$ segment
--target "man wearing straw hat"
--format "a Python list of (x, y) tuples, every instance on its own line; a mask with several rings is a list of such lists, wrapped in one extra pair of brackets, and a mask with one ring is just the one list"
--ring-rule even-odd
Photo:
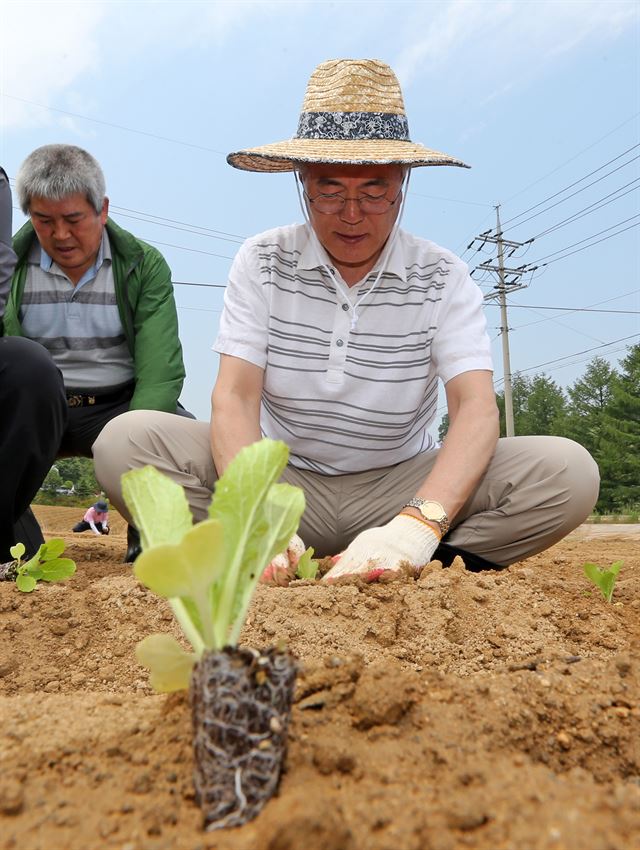
[[(322, 63), (310, 78), (296, 136), (289, 141), (233, 152), (227, 159), (235, 168), (259, 172), (294, 172), (306, 221), (304, 225), (275, 228), (246, 241), (233, 262), (215, 350), (220, 353), (220, 367), (212, 398), (212, 423), (187, 422), (161, 413), (129, 412), (106, 427), (94, 448), (98, 478), (119, 510), (126, 514), (119, 487), (120, 472), (150, 463), (184, 486), (195, 518), (204, 518), (215, 480), (241, 447), (265, 436), (286, 441), (291, 459), (283, 479), (304, 489), (307, 505), (299, 533), (319, 556), (341, 554), (328, 578), (358, 572), (370, 578), (408, 563), (418, 568), (435, 556), (448, 563), (459, 553), (471, 569), (499, 568), (543, 550), (562, 538), (588, 515), (597, 498), (599, 476), (595, 463), (580, 445), (558, 437), (498, 438), (498, 419), (481, 294), (462, 261), (447, 250), (398, 228), (411, 168), (422, 166), (465, 166), (461, 161), (411, 141), (400, 86), (391, 68), (377, 60), (336, 60)], [(441, 448), (427, 431), (435, 417), (439, 378), (445, 386), (450, 426)]]

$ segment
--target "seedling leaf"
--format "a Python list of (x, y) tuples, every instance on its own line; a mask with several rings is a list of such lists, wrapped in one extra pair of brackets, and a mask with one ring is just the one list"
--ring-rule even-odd
[(132, 514), (136, 528), (140, 531), (142, 550), (147, 549), (154, 545), (167, 544), (178, 544), (193, 525), (193, 521), (183, 489), (176, 483), (150, 465), (143, 468), (124, 473), (122, 477), (122, 490), (125, 501)]
[(41, 545), (38, 556), (41, 561), (48, 561), (56, 559), (63, 553), (65, 546), (64, 540), (60, 538), (54, 538)]
[(583, 565), (583, 571), (589, 580), (598, 587), (606, 601), (610, 603), (618, 574), (624, 561), (617, 561), (612, 564), (610, 568), (604, 569), (593, 563), (588, 562)]
[(197, 660), (197, 656), (184, 650), (175, 638), (167, 634), (157, 634), (149, 636), (140, 641), (136, 648), (137, 661), (150, 671), (150, 683), (155, 690), (161, 692), (171, 692), (188, 688), (192, 669)]
[(23, 543), (20, 542), (9, 548), (9, 550), (11, 555), (14, 559), (19, 561), (26, 551), (25, 547)]
[(205, 595), (209, 587), (218, 577), (224, 567), (223, 533), (221, 524), (215, 520), (208, 520), (191, 528), (179, 545), (166, 544), (155, 546), (141, 554), (136, 561), (134, 571), (137, 578), (157, 594), (166, 598)]
[(40, 570), (41, 574), (40, 578), (45, 581), (50, 582), (63, 580), (74, 574), (76, 570), (76, 566), (73, 560), (62, 558), (57, 558), (53, 560), (46, 561), (41, 565)]
[(24, 574), (19, 574), (16, 579), (16, 585), (19, 590), (23, 592), (32, 592), (36, 586), (37, 582), (33, 576)]
[(317, 561), (312, 559), (314, 552), (314, 548), (308, 547), (298, 561), (296, 576), (301, 579), (315, 579), (319, 568), (319, 565)]
[(255, 532), (247, 539), (246, 554), (241, 561), (235, 599), (233, 600), (231, 627), (229, 642), (234, 646), (238, 641), (255, 588), (264, 569), (274, 556), (286, 549), (289, 542), (296, 530), (305, 505), (304, 495), (301, 489), (288, 484), (272, 484), (263, 505), (264, 521), (259, 537)]
[(25, 548), (21, 542), (11, 549), (18, 553), (18, 561), (16, 583), (17, 588), (23, 592), (32, 592), (38, 581), (43, 580), (50, 582), (64, 580), (75, 573), (76, 566), (73, 560), (57, 557), (64, 551), (65, 543), (61, 538), (54, 538), (41, 545), (35, 555), (23, 564), (20, 559), (20, 555), (24, 554)]

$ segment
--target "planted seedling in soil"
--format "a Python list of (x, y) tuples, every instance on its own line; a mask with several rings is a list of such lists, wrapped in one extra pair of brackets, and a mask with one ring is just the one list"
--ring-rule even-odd
[(22, 557), (25, 553), (25, 545), (20, 542), (10, 548), (10, 554), (15, 560), (6, 564), (0, 565), (0, 580), (15, 581), (18, 589), (23, 592), (32, 592), (35, 588), (38, 581), (52, 582), (65, 580), (75, 573), (76, 567), (74, 560), (59, 557), (64, 552), (65, 544), (61, 538), (54, 538), (41, 545), (35, 555), (29, 560), (22, 562)]
[(296, 577), (302, 579), (315, 579), (319, 569), (319, 564), (317, 560), (313, 560), (314, 549), (311, 546), (304, 551), (303, 555), (299, 559), (296, 571)]
[(583, 566), (583, 570), (588, 579), (598, 587), (606, 601), (610, 603), (618, 574), (624, 561), (618, 561), (613, 563), (609, 569), (603, 569), (593, 563), (586, 562)]
[(136, 650), (138, 660), (150, 670), (151, 685), (163, 692), (189, 688), (193, 723), (196, 797), (202, 808), (207, 829), (238, 826), (255, 817), (277, 788), (284, 756), (296, 671), (295, 660), (282, 648), (259, 650), (237, 647), (254, 589), (266, 565), (277, 554), (285, 550), (304, 510), (304, 495), (299, 488), (277, 482), (288, 461), (288, 449), (284, 443), (264, 439), (240, 451), (217, 483), (208, 519), (194, 526), (183, 489), (150, 466), (123, 475), (123, 494), (140, 533), (143, 551), (135, 563), (136, 578), (168, 601), (193, 651), (188, 652), (168, 634), (154, 634), (141, 641)]

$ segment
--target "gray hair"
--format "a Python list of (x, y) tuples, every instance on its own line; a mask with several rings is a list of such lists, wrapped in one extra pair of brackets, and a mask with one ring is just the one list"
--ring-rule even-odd
[(106, 191), (104, 175), (98, 162), (86, 151), (76, 146), (64, 144), (51, 144), (37, 148), (23, 162), (16, 176), (16, 190), (21, 208), (24, 214), (28, 214), (32, 197), (40, 197), (52, 200), (61, 200), (73, 194), (82, 193), (98, 214), (102, 209)]

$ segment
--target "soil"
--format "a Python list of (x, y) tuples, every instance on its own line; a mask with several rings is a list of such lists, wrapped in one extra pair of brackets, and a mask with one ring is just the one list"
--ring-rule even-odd
[[(186, 695), (154, 695), (133, 655), (136, 642), (153, 631), (177, 632), (168, 605), (140, 587), (123, 561), (126, 539), (124, 522), (115, 516), (110, 537), (71, 534), (79, 509), (35, 507), (47, 536), (63, 536), (79, 570), (66, 584), (40, 585), (32, 594), (22, 594), (10, 583), (0, 583), (0, 847), (7, 850), (458, 850), (638, 850), (640, 840), (640, 525), (601, 533), (585, 526), (550, 550), (500, 572), (468, 573), (459, 562), (444, 570), (435, 562), (417, 580), (407, 577), (388, 583), (330, 586), (298, 581), (288, 588), (259, 587), (241, 643), (259, 648), (285, 640), (304, 666), (297, 683), (286, 768), (278, 794), (251, 824), (235, 829), (205, 833), (193, 792), (190, 716)], [(586, 559), (606, 566), (618, 558), (625, 561), (609, 605), (585, 579), (580, 568)]]

